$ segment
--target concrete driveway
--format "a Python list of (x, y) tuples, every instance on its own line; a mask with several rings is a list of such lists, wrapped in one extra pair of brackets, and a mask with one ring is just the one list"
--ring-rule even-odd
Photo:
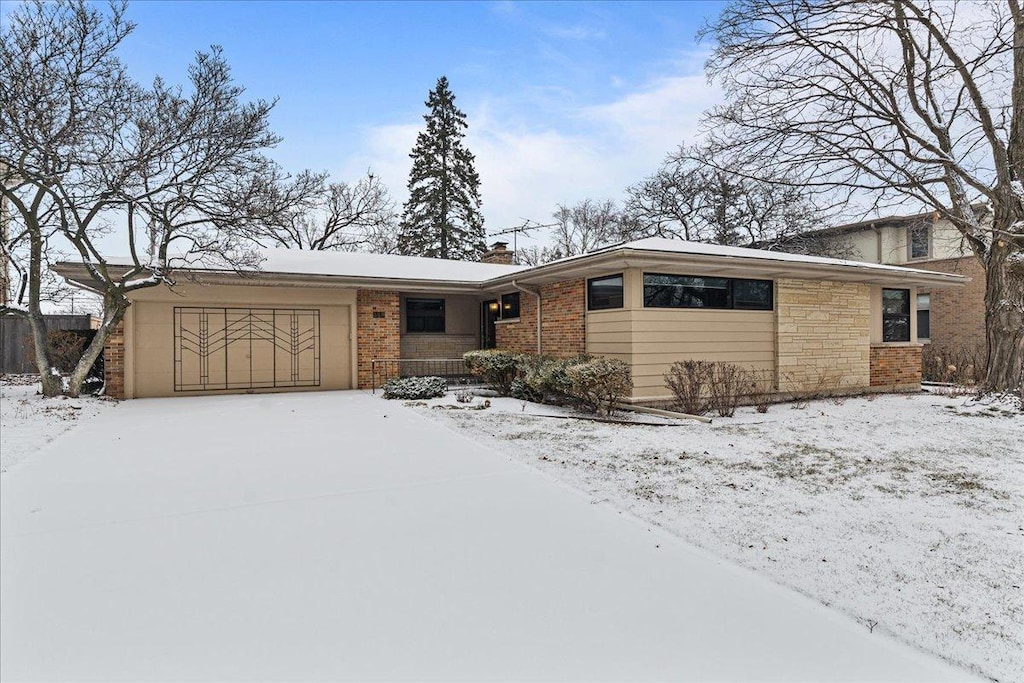
[(786, 680), (963, 680), (971, 677), (804, 598), (623, 515), (391, 402), (359, 392), (141, 400), (126, 403), (59, 439), (37, 457), (0, 477), (0, 678), (69, 680), (555, 679)]

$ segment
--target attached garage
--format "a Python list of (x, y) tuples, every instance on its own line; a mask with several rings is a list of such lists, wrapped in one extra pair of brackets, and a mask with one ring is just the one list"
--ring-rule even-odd
[(125, 318), (125, 366), (131, 369), (125, 379), (126, 396), (149, 397), (253, 392), (352, 389), (355, 347), (353, 342), (355, 290), (211, 285), (183, 285), (172, 291), (160, 288), (140, 292)]

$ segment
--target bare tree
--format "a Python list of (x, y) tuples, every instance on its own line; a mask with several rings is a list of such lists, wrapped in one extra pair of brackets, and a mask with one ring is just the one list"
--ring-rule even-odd
[(570, 206), (559, 204), (553, 215), (556, 225), (553, 229), (553, 242), (550, 253), (559, 257), (574, 256), (587, 253), (619, 240), (621, 215), (613, 199), (594, 200), (587, 198)]
[(297, 194), (304, 197), (303, 201), (294, 202), (276, 221), (255, 226), (251, 239), (261, 246), (274, 246), (296, 249), (319, 250), (366, 251), (381, 253), (397, 253), (398, 229), (396, 207), (386, 187), (377, 176), (370, 172), (353, 185), (343, 182), (327, 184), (325, 176), (306, 172), (298, 176), (293, 184), (303, 188)]
[[(279, 142), (267, 125), (272, 101), (245, 102), (218, 47), (198, 55), (189, 70), (189, 88), (171, 86), (158, 77), (148, 88), (130, 80), (116, 51), (134, 26), (125, 19), (126, 3), (114, 2), (105, 9), (82, 0), (30, 1), (10, 11), (0, 39), (0, 182), (12, 216), (5, 253), (15, 260), (24, 244), (23, 272), (28, 283), (26, 295), (2, 310), (29, 319), (44, 395), (60, 393), (62, 380), (48, 357), (46, 324), (40, 306), (47, 253), (59, 243), (87, 268), (90, 288), (103, 298), (102, 320), (97, 333), (68, 379), (67, 393), (77, 395), (89, 370), (129, 305), (128, 294), (138, 289), (173, 283), (174, 268), (203, 258), (237, 266), (255, 263), (255, 257), (242, 238), (254, 225), (273, 220), (301, 197), (302, 186), (291, 182), (261, 151)], [(99, 241), (118, 226), (126, 233), (130, 265), (111, 265)]]
[(928, 0), (736, 0), (703, 32), (717, 41), (706, 69), (725, 89), (727, 103), (709, 113), (710, 143), (722, 167), (751, 178), (770, 167), (796, 185), (844, 199), (871, 196), (882, 206), (918, 202), (954, 224), (986, 271), (986, 324), (989, 358), (984, 387), (997, 392), (1024, 385), (1024, 66), (1024, 7), (1019, 0), (968, 2)]
[(825, 213), (816, 206), (806, 191), (779, 178), (768, 176), (754, 178), (733, 174), (709, 160), (707, 150), (683, 146), (670, 155), (656, 173), (628, 189), (625, 213), (631, 219), (623, 222), (622, 238), (664, 237), (766, 249), (794, 250), (822, 255), (833, 255), (832, 242), (804, 239), (804, 234), (822, 227)]

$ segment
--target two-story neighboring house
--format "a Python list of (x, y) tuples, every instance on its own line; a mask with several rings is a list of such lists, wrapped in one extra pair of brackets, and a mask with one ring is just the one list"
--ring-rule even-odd
[(932, 271), (964, 275), (972, 279), (967, 285), (958, 289), (933, 290), (919, 288), (916, 295), (917, 336), (919, 341), (931, 345), (933, 353), (951, 356), (984, 358), (986, 346), (984, 315), (985, 274), (982, 265), (970, 252), (959, 231), (948, 221), (933, 213), (886, 217), (828, 228), (816, 233), (821, 237), (834, 240), (836, 249), (850, 259), (872, 263), (905, 266)]

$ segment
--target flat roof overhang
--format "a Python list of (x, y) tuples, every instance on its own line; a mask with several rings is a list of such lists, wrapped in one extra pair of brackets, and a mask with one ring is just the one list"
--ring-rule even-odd
[[(900, 267), (852, 262), (842, 264), (795, 261), (781, 258), (699, 254), (620, 248), (562, 260), (484, 281), (471, 281), (330, 275), (201, 269), (179, 270), (179, 281), (217, 285), (278, 286), (349, 289), (358, 288), (411, 292), (455, 293), (485, 295), (507, 290), (514, 285), (542, 285), (570, 279), (593, 277), (628, 268), (698, 275), (768, 279), (816, 279), (893, 286), (957, 287), (971, 280), (965, 276)], [(52, 269), (71, 283), (84, 289), (96, 291), (89, 273), (81, 263), (59, 262)], [(115, 274), (128, 272), (127, 266), (109, 266)]]
[(880, 267), (876, 265), (852, 263), (848, 265), (810, 263), (778, 259), (680, 253), (627, 249), (621, 249), (544, 265), (528, 271), (492, 279), (484, 284), (489, 291), (509, 285), (513, 282), (530, 285), (547, 284), (571, 278), (583, 278), (606, 274), (611, 270), (638, 268), (648, 271), (683, 271), (687, 274), (728, 277), (738, 277), (772, 279), (815, 279), (885, 285), (948, 287), (962, 286), (971, 280), (965, 276), (898, 267)]

